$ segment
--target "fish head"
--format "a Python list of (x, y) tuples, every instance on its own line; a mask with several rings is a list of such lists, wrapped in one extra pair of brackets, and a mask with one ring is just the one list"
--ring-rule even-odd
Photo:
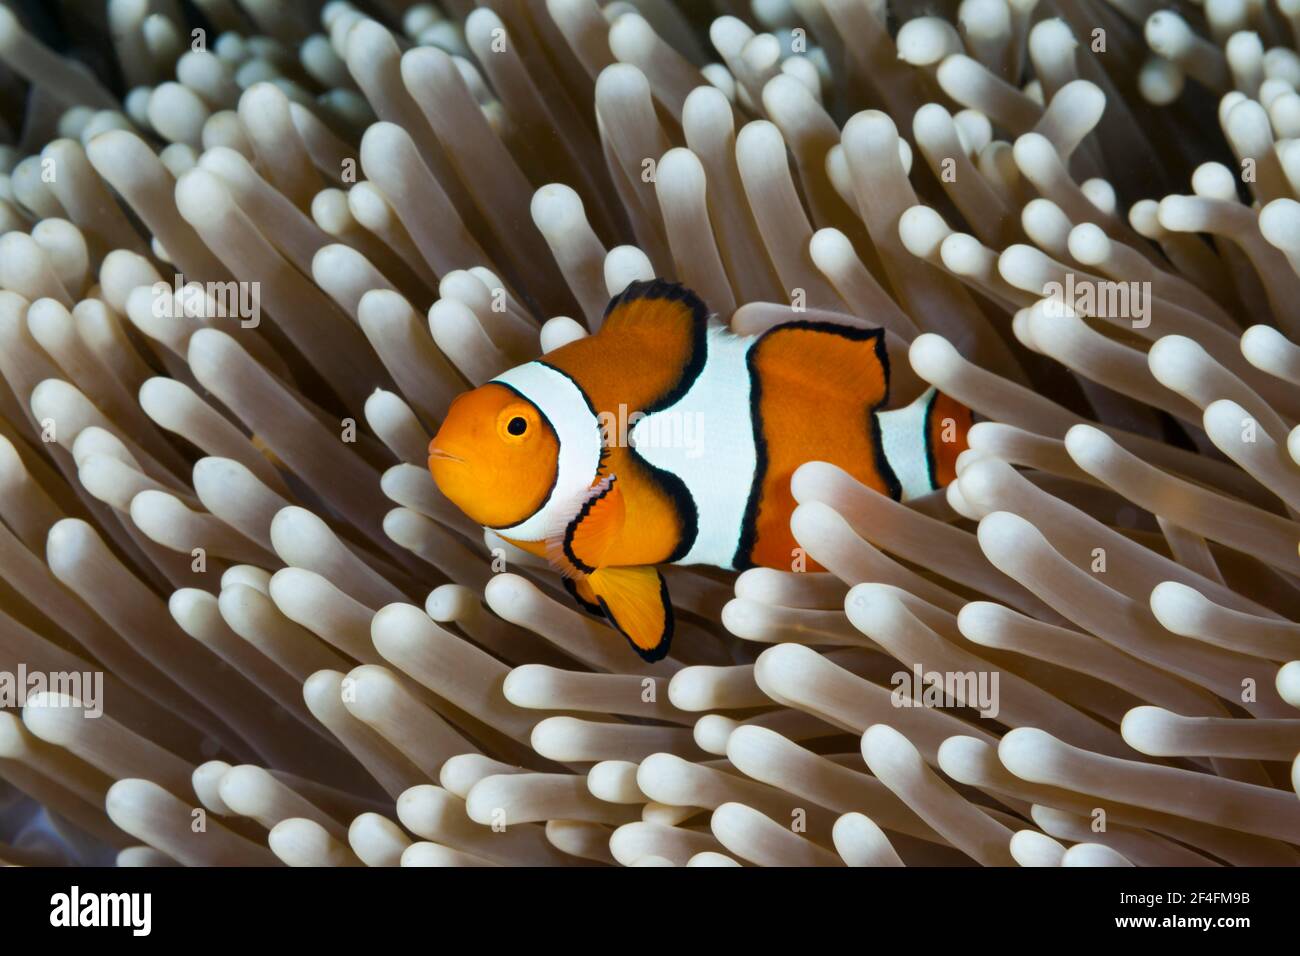
[(558, 467), (559, 441), (552, 425), (534, 403), (504, 384), (492, 382), (462, 394), (452, 403), (442, 425), (430, 443), (428, 462), (431, 474), (442, 493), (476, 523), (493, 528), (506, 528), (521, 522), (542, 507), (555, 484)]

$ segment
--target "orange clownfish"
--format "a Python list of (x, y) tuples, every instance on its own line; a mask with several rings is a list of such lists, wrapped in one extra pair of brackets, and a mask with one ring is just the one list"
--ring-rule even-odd
[[(667, 654), (674, 616), (659, 564), (699, 564), (738, 570), (758, 566), (789, 568), (793, 549), (791, 476), (798, 466), (813, 459), (834, 463), (868, 486), (899, 500), (926, 494), (950, 482), (971, 421), (970, 411), (931, 388), (906, 408), (884, 411), (890, 383), (883, 330), (814, 322), (791, 322), (752, 336), (739, 336), (714, 321), (701, 299), (680, 285), (658, 280), (633, 283), (609, 303), (601, 330), (506, 372), (455, 400), (429, 448), (429, 467), (441, 492), (475, 522), (554, 565), (579, 603), (609, 620), (647, 661)], [(956, 440), (939, 441), (940, 431), (956, 422)]]

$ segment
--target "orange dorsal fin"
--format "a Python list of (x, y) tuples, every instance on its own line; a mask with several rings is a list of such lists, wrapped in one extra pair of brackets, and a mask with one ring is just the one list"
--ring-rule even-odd
[(838, 403), (852, 402), (857, 409), (864, 405), (869, 410), (886, 403), (889, 392), (889, 362), (883, 329), (818, 322), (798, 321), (775, 327), (764, 334), (761, 341), (761, 359), (766, 365), (780, 369), (774, 375), (790, 385)]
[(600, 568), (588, 575), (587, 580), (606, 616), (617, 630), (624, 635), (643, 659), (653, 662), (662, 659), (668, 652), (674, 625), (673, 613), (665, 580), (653, 566), (641, 566)]
[(559, 550), (556, 561), (561, 567), (570, 566), (586, 575), (607, 563), (607, 556), (623, 530), (626, 516), (626, 507), (617, 476), (611, 474), (606, 476), (591, 487), (572, 518), (565, 526), (550, 550)]
[(600, 333), (616, 333), (633, 332), (639, 334), (651, 333), (657, 336), (681, 336), (689, 340), (694, 339), (698, 329), (707, 323), (709, 312), (702, 300), (693, 292), (684, 286), (661, 279), (634, 281), (610, 301), (606, 308)]
[(689, 384), (705, 361), (709, 309), (690, 289), (658, 279), (646, 282), (633, 282), (608, 302), (600, 330), (547, 353), (542, 360), (577, 381), (597, 412), (617, 413), (621, 404), (631, 411), (647, 411)]

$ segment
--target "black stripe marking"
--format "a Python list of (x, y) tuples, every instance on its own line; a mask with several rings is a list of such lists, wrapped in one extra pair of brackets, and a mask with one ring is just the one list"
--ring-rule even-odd
[(755, 367), (755, 357), (763, 338), (772, 330), (763, 333), (746, 354), (746, 368), (750, 384), (750, 418), (755, 454), (755, 466), (751, 486), (742, 518), (737, 547), (732, 559), (732, 567), (738, 570), (745, 570), (753, 567), (752, 554), (756, 544), (756, 523), (761, 501), (761, 492), (768, 466), (768, 453), (760, 408), (762, 395), (760, 380)]
[(924, 446), (926, 455), (927, 473), (931, 490), (936, 490), (940, 487), (937, 478), (937, 461), (932, 436), (932, 419), (939, 394), (936, 388), (926, 406), (923, 422), (924, 434)]

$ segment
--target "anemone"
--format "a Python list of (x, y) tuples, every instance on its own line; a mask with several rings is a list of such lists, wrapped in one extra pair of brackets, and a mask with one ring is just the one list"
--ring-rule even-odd
[[(46, 679), (0, 712), (0, 861), (217, 865), (1290, 865), (1300, 861), (1300, 430), (1300, 10), (1294, 0), (1157, 4), (1146, 0), (823, 0), (410, 3), (115, 0), (0, 8), (0, 671)], [(980, 416), (947, 490), (904, 505), (817, 461), (796, 472), (791, 569), (668, 570), (680, 626), (670, 657), (643, 663), (605, 622), (576, 610), (543, 563), (474, 526), (440, 495), (425, 465), (427, 442), (459, 391), (598, 329), (609, 297), (654, 275), (688, 284), (738, 333), (804, 317), (887, 330), (897, 403), (933, 384)], [(996, 679), (994, 701), (957, 682), (948, 707), (917, 706), (902, 684), (930, 673)]]

